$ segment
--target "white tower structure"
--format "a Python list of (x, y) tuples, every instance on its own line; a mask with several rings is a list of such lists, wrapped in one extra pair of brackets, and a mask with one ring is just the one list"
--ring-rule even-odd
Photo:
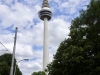
[(43, 70), (45, 70), (47, 65), (49, 62), (49, 56), (48, 43), (48, 21), (51, 19), (52, 15), (52, 11), (50, 9), (48, 2), (48, 0), (43, 0), (42, 8), (39, 12), (38, 15), (39, 13), (39, 18), (44, 21), (44, 35), (43, 46), (44, 44), (43, 49)]

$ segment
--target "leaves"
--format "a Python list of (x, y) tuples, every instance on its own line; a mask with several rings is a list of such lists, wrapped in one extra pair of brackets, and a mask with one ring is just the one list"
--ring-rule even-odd
[(0, 61), (0, 74), (3, 75), (9, 74), (10, 68), (6, 62), (2, 61), (1, 63)]
[(75, 18), (71, 23), (69, 37), (71, 38), (66, 39), (63, 41), (61, 43), (58, 49), (57, 50), (56, 54), (54, 55), (54, 59), (49, 65), (48, 63), (47, 70), (49, 73), (49, 75), (100, 75), (100, 0), (91, 0), (90, 4), (87, 6), (87, 10), (81, 10), (80, 12), (80, 16)]
[[(10, 70), (11, 64), (12, 54), (3, 54), (5, 55), (1, 55), (0, 58), (0, 74), (3, 75), (9, 75), (10, 74)], [(22, 74), (17, 66), (16, 71), (16, 75), (22, 75)], [(14, 65), (15, 65), (16, 61), (15, 59)]]
[(37, 72), (33, 72), (32, 75), (45, 75), (47, 74), (43, 71), (39, 71)]

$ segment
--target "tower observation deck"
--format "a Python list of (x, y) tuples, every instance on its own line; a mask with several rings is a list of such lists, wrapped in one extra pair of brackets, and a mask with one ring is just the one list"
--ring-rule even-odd
[(39, 12), (39, 16), (41, 20), (44, 20), (44, 18), (48, 18), (46, 19), (50, 20), (52, 16), (52, 12), (49, 6), (48, 0), (43, 0), (42, 8)]

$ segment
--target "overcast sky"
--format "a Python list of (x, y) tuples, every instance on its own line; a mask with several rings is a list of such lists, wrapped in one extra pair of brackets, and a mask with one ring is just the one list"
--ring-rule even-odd
[[(0, 42), (2, 42), (9, 50), (12, 54), (13, 48), (14, 37), (15, 27), (18, 27), (18, 32), (16, 48), (16, 57), (17, 61), (24, 59), (31, 59), (28, 61), (22, 61), (18, 64), (20, 69), (22, 73), (22, 75), (31, 75), (33, 71), (34, 72), (42, 70), (42, 65), (43, 57), (42, 59), (43, 51), (43, 21), (40, 20), (38, 16), (38, 12), (41, 8), (42, 2), (42, 0), (5, 0), (0, 0)], [(61, 42), (62, 41), (66, 38), (68, 38), (69, 28), (71, 24), (71, 20), (78, 16), (79, 16), (79, 11), (82, 9), (86, 10), (86, 5), (89, 4), (90, 0), (49, 0), (50, 6), (53, 13), (52, 19), (50, 20), (48, 24), (49, 30), (49, 56), (50, 62), (52, 61), (53, 57), (53, 56), (56, 52), (58, 47)], [(1, 44), (0, 46), (0, 50), (2, 50), (2, 49), (4, 50), (4, 48)], [(2, 51), (1, 51), (0, 51), (0, 55), (2, 52)], [(3, 51), (4, 52), (6, 52), (7, 51)]]

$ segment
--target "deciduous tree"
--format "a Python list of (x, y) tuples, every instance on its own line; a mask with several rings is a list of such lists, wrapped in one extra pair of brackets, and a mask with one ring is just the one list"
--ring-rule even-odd
[(100, 0), (91, 0), (90, 4), (88, 5), (86, 10), (81, 10), (80, 12), (80, 16), (75, 18), (76, 19), (72, 20), (70, 28), (69, 38), (65, 40), (62, 42), (61, 43), (58, 49), (56, 54), (54, 55), (54, 59), (50, 64), (49, 63), (47, 67), (48, 67), (46, 71), (50, 72), (49, 73), (49, 75), (100, 75), (100, 63), (99, 65), (100, 61)]

